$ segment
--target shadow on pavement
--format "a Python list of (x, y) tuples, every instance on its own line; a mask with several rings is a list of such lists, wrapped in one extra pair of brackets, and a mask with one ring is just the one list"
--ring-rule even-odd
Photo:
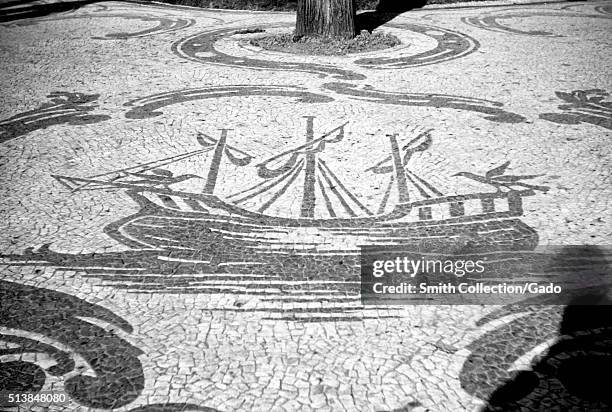
[(370, 32), (390, 21), (399, 15), (407, 11), (412, 10), (417, 8), (421, 8), (427, 4), (427, 0), (380, 0), (375, 10), (373, 11), (367, 11), (360, 13), (356, 16), (356, 21), (357, 31), (366, 30)]
[[(557, 339), (544, 355), (532, 364), (530, 370), (520, 371), (512, 379), (496, 389), (488, 399), (485, 411), (513, 411), (549, 404), (554, 406), (588, 408), (580, 410), (612, 410), (612, 392), (609, 385), (612, 378), (612, 300), (609, 295), (610, 290), (604, 287), (597, 290), (591, 289), (584, 293), (573, 297), (563, 312)], [(605, 259), (605, 253), (595, 246), (586, 246), (580, 256), (585, 262)], [(561, 260), (565, 260), (567, 256), (563, 251), (557, 257)], [(611, 270), (608, 262), (607, 271)]]
[(43, 4), (38, 4), (31, 2), (23, 2), (13, 1), (0, 4), (0, 22), (8, 22), (23, 19), (41, 17), (56, 13), (71, 11), (89, 4), (103, 2), (100, 0), (79, 0), (77, 1), (72, 1)]

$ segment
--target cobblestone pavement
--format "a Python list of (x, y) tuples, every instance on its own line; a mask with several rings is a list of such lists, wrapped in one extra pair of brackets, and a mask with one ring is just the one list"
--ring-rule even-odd
[(0, 28), (0, 213), (0, 385), (10, 392), (66, 393), (67, 401), (29, 407), (35, 410), (200, 411), (381, 411), (563, 410), (606, 410), (611, 402), (608, 388), (612, 359), (609, 324), (596, 324), (597, 313), (554, 306), (445, 305), (363, 306), (359, 296), (359, 246), (408, 244), (455, 249), (470, 244), (487, 249), (532, 252), (547, 246), (588, 245), (599, 254), (610, 240), (612, 89), (610, 42), (612, 6), (606, 1), (484, 7), (420, 9), (399, 15), (381, 27), (403, 41), (394, 49), (341, 57), (314, 57), (262, 51), (247, 41), (257, 35), (291, 30), (294, 14), (210, 10), (116, 2), (65, 2), (60, 6), (40, 1), (25, 6), (3, 1)]

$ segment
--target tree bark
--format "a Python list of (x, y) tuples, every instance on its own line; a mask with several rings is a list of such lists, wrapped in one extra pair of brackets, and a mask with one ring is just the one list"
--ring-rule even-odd
[(354, 38), (356, 34), (355, 19), (356, 12), (354, 0), (298, 0), (296, 30), (296, 35), (301, 36), (316, 35), (328, 37)]

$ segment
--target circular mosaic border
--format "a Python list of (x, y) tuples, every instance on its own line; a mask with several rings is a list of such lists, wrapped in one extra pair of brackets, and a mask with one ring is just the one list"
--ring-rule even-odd
[(511, 19), (518, 19), (523, 20), (536, 17), (558, 17), (567, 18), (571, 17), (592, 18), (610, 18), (603, 11), (599, 14), (591, 14), (562, 11), (520, 11), (516, 12), (503, 10), (488, 13), (472, 17), (465, 17), (461, 18), (462, 22), (468, 25), (489, 31), (509, 34), (520, 35), (546, 37), (565, 37), (564, 35), (552, 33), (552, 32), (540, 30), (523, 30), (514, 28), (508, 23), (504, 24), (499, 21)]
[[(124, 32), (110, 33), (100, 36), (91, 36), (92, 39), (99, 40), (114, 40), (168, 33), (185, 29), (192, 26), (196, 23), (195, 19), (182, 18), (170, 16), (161, 16), (141, 14), (133, 14), (125, 12), (105, 12), (96, 11), (86, 14), (80, 14), (66, 13), (61, 15), (7, 23), (3, 26), (10, 27), (34, 26), (43, 23), (65, 20), (103, 18), (119, 18), (129, 20), (136, 20), (148, 23), (156, 23), (156, 26), (133, 32)], [(203, 18), (210, 21), (214, 24), (221, 24), (225, 22), (218, 18), (210, 17)]]
[[(180, 57), (201, 63), (221, 65), (261, 70), (299, 71), (317, 74), (323, 77), (331, 76), (343, 80), (364, 80), (365, 76), (353, 70), (348, 70), (338, 64), (269, 60), (262, 58), (252, 58), (241, 56), (236, 56), (216, 49), (215, 45), (218, 41), (240, 33), (234, 28), (225, 28), (217, 30), (198, 33), (180, 40), (172, 45), (173, 52)], [(398, 47), (382, 51), (373, 56), (369, 53), (357, 54), (352, 57), (345, 57), (344, 62), (349, 62), (357, 69), (361, 68), (372, 69), (400, 69), (435, 64), (466, 56), (478, 49), (480, 45), (477, 40), (462, 33), (439, 27), (413, 23), (388, 25), (389, 28), (405, 30), (432, 38), (437, 43), (436, 47), (411, 55), (407, 55), (401, 52), (407, 47)], [(255, 30), (259, 27), (244, 27), (239, 32)], [(277, 27), (292, 27), (287, 24), (273, 26)], [(312, 60), (317, 57), (309, 56)]]

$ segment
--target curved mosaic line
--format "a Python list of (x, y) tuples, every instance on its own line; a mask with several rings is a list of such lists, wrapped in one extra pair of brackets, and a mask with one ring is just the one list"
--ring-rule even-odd
[[(7, 26), (26, 26), (37, 25), (43, 22), (73, 19), (108, 18), (121, 18), (129, 20), (137, 20), (145, 22), (158, 22), (157, 26), (135, 32), (124, 32), (110, 33), (103, 36), (92, 36), (91, 39), (104, 40), (123, 39), (168, 33), (184, 29), (195, 24), (195, 19), (191, 19), (138, 15), (123, 13), (111, 13), (93, 12), (96, 14), (86, 14), (58, 16), (51, 18), (36, 19), (23, 22), (13, 23)], [(224, 21), (217, 18), (207, 17), (207, 19), (221, 23)]]
[[(59, 377), (65, 376), (64, 391), (75, 401), (86, 406), (105, 409), (121, 407), (134, 401), (144, 388), (144, 376), (142, 366), (138, 358), (143, 352), (115, 334), (114, 328), (131, 334), (132, 328), (128, 322), (102, 307), (61, 292), (0, 280), (0, 328), (0, 340), (13, 345), (7, 349), (0, 349), (0, 355), (10, 356), (25, 353), (46, 353), (57, 362), (54, 366), (46, 367), (33, 362), (27, 362), (21, 358), (6, 362), (0, 361), (1, 377), (0, 388), (24, 392), (37, 392), (41, 390), (48, 375)], [(84, 359), (93, 372), (77, 368), (75, 357)], [(112, 328), (100, 327), (81, 318), (89, 318), (109, 324)], [(16, 380), (17, 375), (24, 372), (32, 378), (27, 382)], [(40, 341), (40, 336), (45, 336), (45, 342)], [(61, 343), (57, 347), (49, 342)], [(67, 353), (63, 347), (68, 347), (71, 351)], [(12, 331), (21, 331), (17, 335)]]
[(611, 95), (603, 89), (591, 89), (589, 90), (575, 90), (571, 92), (555, 92), (556, 96), (565, 102), (557, 107), (564, 112), (556, 113), (544, 113), (539, 116), (541, 119), (561, 124), (579, 124), (583, 122), (603, 127), (612, 131), (612, 101), (605, 101)]
[(592, 14), (545, 11), (539, 11), (509, 12), (506, 11), (502, 12), (494, 13), (472, 17), (464, 17), (460, 20), (468, 25), (489, 31), (518, 35), (536, 36), (545, 37), (564, 37), (563, 35), (555, 34), (547, 31), (537, 30), (524, 30), (516, 29), (504, 24), (500, 23), (499, 20), (508, 19), (521, 19), (533, 17), (544, 17), (549, 16), (554, 17), (609, 18), (601, 14)]
[(608, 15), (612, 14), (612, 6), (608, 4), (598, 5), (593, 5), (589, 4), (589, 3), (582, 3), (567, 5), (560, 8), (562, 10), (570, 10), (574, 11), (579, 12), (585, 8), (589, 8), (596, 12), (601, 14)]
[(110, 119), (109, 115), (93, 114), (88, 113), (99, 107), (95, 102), (99, 97), (99, 94), (95, 94), (89, 95), (81, 93), (75, 93), (62, 91), (52, 93), (47, 96), (50, 101), (41, 105), (36, 109), (21, 113), (4, 120), (0, 120), (0, 143), (4, 142), (37, 130), (60, 124), (78, 125), (91, 124), (96, 123)]
[(265, 85), (261, 86), (239, 85), (232, 86), (217, 86), (205, 88), (188, 89), (158, 94), (139, 99), (133, 100), (123, 105), (132, 108), (125, 114), (126, 118), (135, 119), (141, 119), (153, 117), (163, 114), (159, 109), (167, 106), (196, 100), (227, 97), (256, 96), (274, 96), (295, 98), (297, 102), (308, 103), (327, 103), (333, 101), (333, 98), (320, 94), (313, 93), (302, 87), (290, 86), (279, 86)]
[[(5, 391), (37, 394), (44, 388), (46, 381), (54, 378), (64, 380), (64, 390), (71, 400), (83, 406), (107, 410), (123, 407), (137, 400), (146, 385), (141, 361), (137, 358), (144, 353), (116, 334), (119, 329), (125, 334), (133, 333), (133, 327), (124, 319), (105, 308), (62, 292), (0, 280), (0, 343), (6, 344), (0, 347), (0, 388)], [(148, 404), (133, 408), (129, 412), (176, 412), (181, 411), (216, 412), (216, 409), (185, 403)], [(47, 356), (54, 361), (51, 365), (43, 360)], [(0, 408), (5, 405), (0, 397)], [(82, 364), (83, 360), (87, 363), (86, 367)]]
[(259, 59), (253, 59), (233, 56), (219, 51), (214, 48), (214, 44), (220, 39), (235, 33), (236, 29), (226, 29), (222, 29), (196, 34), (180, 40), (172, 45), (172, 51), (179, 57), (200, 63), (247, 68), (257, 70), (271, 70), (304, 72), (316, 74), (322, 77), (332, 76), (332, 77), (345, 80), (362, 80), (366, 78), (364, 75), (351, 71), (324, 64), (271, 61)]
[[(135, 37), (142, 37), (154, 34), (161, 34), (181, 30), (191, 26), (195, 24), (195, 19), (190, 19), (159, 17), (135, 16), (130, 15), (114, 16), (97, 16), (100, 17), (121, 17), (128, 20), (138, 20), (146, 22), (158, 22), (158, 25), (152, 28), (130, 33), (128, 32), (110, 33), (103, 36), (93, 36), (92, 39), (125, 39)], [(220, 19), (208, 18), (210, 19), (222, 22)]]
[(398, 57), (362, 58), (354, 61), (354, 63), (366, 68), (379, 69), (397, 69), (421, 66), (435, 64), (464, 57), (476, 51), (480, 46), (479, 42), (474, 38), (459, 32), (436, 26), (429, 26), (421, 24), (404, 23), (388, 25), (391, 27), (410, 30), (419, 34), (426, 35), (435, 39), (437, 43), (436, 48), (412, 56)]
[(330, 90), (338, 94), (347, 95), (360, 100), (376, 103), (387, 104), (413, 106), (418, 106), (464, 110), (482, 113), (487, 115), (485, 119), (496, 122), (509, 123), (519, 123), (526, 120), (523, 116), (502, 109), (503, 104), (498, 102), (481, 99), (450, 95), (418, 93), (396, 93), (377, 90), (370, 87), (360, 87), (356, 85), (347, 83), (328, 83), (323, 85), (325, 89)]

